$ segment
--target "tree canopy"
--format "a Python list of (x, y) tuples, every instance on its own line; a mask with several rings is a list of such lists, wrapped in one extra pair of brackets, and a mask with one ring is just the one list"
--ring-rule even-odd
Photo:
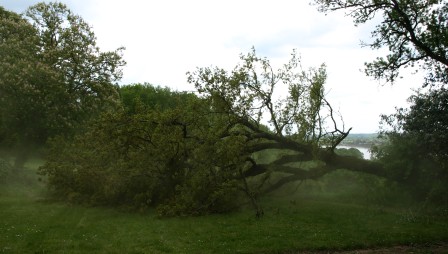
[(130, 114), (138, 113), (142, 111), (153, 110), (158, 109), (163, 111), (164, 110), (177, 107), (184, 104), (183, 103), (187, 100), (195, 95), (184, 92), (180, 92), (174, 91), (166, 87), (154, 86), (148, 83), (142, 84), (123, 85), (119, 88), (119, 92), (121, 100), (121, 103), (125, 110)]
[(377, 79), (383, 79), (393, 83), (399, 76), (399, 71), (404, 68), (416, 65), (427, 72), (425, 85), (442, 85), (448, 83), (448, 22), (448, 2), (444, 0), (341, 0), (314, 0), (321, 11), (326, 12), (340, 10), (346, 10), (347, 15), (351, 16), (356, 24), (362, 24), (378, 16), (382, 17), (379, 23), (372, 32), (373, 42), (364, 44), (375, 50), (386, 46), (389, 50), (389, 54), (385, 57), (379, 57), (374, 61), (366, 64), (366, 74)]
[(448, 204), (448, 200), (446, 197), (448, 190), (445, 185), (448, 180), (448, 156), (446, 132), (448, 125), (448, 98), (446, 88), (442, 88), (425, 93), (417, 93), (409, 98), (411, 105), (409, 109), (398, 108), (394, 114), (382, 116), (382, 134), (383, 138), (386, 142), (374, 149), (374, 154), (397, 179), (409, 186), (416, 198), (431, 200), (432, 202)]
[(118, 94), (114, 83), (122, 77), (121, 67), (125, 64), (121, 56), (121, 48), (111, 52), (101, 52), (96, 45), (96, 38), (89, 25), (80, 17), (74, 14), (63, 3), (40, 3), (29, 8), (23, 16), (0, 8), (1, 17), (0, 24), (1, 33), (0, 48), (0, 110), (1, 128), (4, 136), (20, 146), (19, 150), (23, 152), (30, 144), (43, 145), (49, 137), (60, 134), (67, 134), (73, 131), (88, 119), (102, 111), (118, 106)]
[(383, 116), (384, 123), (393, 128), (392, 132), (406, 133), (418, 137), (422, 149), (427, 151), (425, 154), (429, 155), (435, 159), (444, 161), (448, 161), (448, 147), (446, 130), (448, 129), (448, 91), (444, 88), (437, 90), (433, 90), (427, 93), (418, 93), (408, 98), (411, 105), (409, 109), (398, 108), (396, 113), (389, 116)]

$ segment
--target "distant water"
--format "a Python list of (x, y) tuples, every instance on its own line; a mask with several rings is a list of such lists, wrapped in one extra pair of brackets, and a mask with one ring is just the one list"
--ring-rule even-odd
[(364, 159), (366, 159), (370, 160), (371, 158), (371, 154), (368, 148), (363, 147), (349, 146), (343, 145), (341, 145), (336, 148), (344, 148), (346, 149), (355, 148), (362, 152)]

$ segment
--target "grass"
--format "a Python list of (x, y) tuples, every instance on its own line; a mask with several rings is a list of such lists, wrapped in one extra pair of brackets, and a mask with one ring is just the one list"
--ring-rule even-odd
[(423, 212), (415, 207), (389, 207), (343, 202), (333, 199), (310, 198), (306, 196), (268, 196), (262, 202), (265, 209), (265, 217), (257, 220), (251, 210), (243, 210), (236, 213), (198, 217), (160, 218), (153, 212), (142, 214), (122, 212), (111, 208), (77, 206), (45, 200), (43, 184), (37, 182), (30, 169), (20, 179), (0, 185), (0, 253), (293, 253), (304, 250), (308, 251), (345, 250), (385, 247), (399, 245), (418, 245), (448, 241), (448, 218), (446, 213)]

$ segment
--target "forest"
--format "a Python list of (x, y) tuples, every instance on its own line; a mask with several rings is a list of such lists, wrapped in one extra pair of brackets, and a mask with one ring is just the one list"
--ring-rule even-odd
[[(388, 48), (388, 55), (365, 64), (364, 71), (367, 77), (394, 85), (404, 68), (415, 68), (426, 74), (420, 90), (409, 95), (409, 108), (396, 108), (395, 113), (381, 116), (380, 133), (372, 135), (355, 135), (344, 125), (343, 116), (329, 101), (325, 88), (328, 74), (326, 64), (304, 69), (299, 53), (292, 48), (289, 61), (276, 71), (268, 58), (258, 55), (255, 46), (248, 52), (242, 54), (232, 70), (216, 66), (199, 67), (187, 73), (186, 79), (196, 91), (180, 91), (148, 83), (118, 84), (123, 75), (125, 48), (102, 52), (97, 44), (95, 33), (86, 21), (60, 2), (37, 3), (21, 14), (0, 7), (0, 218), (0, 253), (80, 253), (257, 253), (336, 252), (353, 253), (357, 250), (369, 250), (376, 253), (416, 252), (443, 253), (448, 250), (448, 42), (448, 2), (415, 0), (313, 0), (312, 4), (324, 15), (333, 12), (346, 12), (356, 26), (381, 16), (381, 21), (371, 33), (373, 39), (367, 46), (373, 49)], [(366, 160), (358, 149), (338, 148), (342, 144), (369, 148), (373, 158)]]

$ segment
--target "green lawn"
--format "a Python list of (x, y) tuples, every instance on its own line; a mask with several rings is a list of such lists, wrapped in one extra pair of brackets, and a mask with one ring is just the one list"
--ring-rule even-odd
[(231, 214), (205, 216), (201, 217), (159, 218), (151, 211), (143, 214), (122, 212), (111, 208), (85, 207), (47, 201), (44, 197), (44, 187), (25, 173), (22, 180), (0, 185), (0, 253), (237, 253), (291, 253), (302, 250), (345, 250), (365, 248), (376, 248), (386, 246), (424, 244), (448, 241), (448, 218), (446, 212), (423, 212), (415, 207), (391, 208), (373, 205), (364, 205), (302, 197), (271, 197), (264, 199), (265, 217), (257, 220), (250, 209)]

